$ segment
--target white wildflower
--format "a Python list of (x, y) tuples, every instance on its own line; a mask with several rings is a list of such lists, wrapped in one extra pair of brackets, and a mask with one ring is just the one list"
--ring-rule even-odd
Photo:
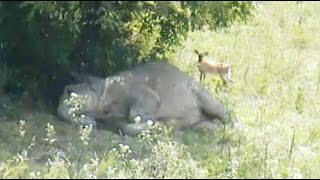
[(141, 120), (141, 116), (137, 116), (134, 120), (135, 120), (136, 124), (139, 124)]
[(71, 93), (71, 97), (77, 98), (78, 96), (79, 95), (73, 92)]
[(40, 172), (36, 171), (38, 172), (32, 172), (30, 173), (30, 177), (33, 179), (38, 179), (40, 175)]
[(153, 121), (152, 120), (148, 120), (147, 123), (147, 124), (150, 128), (153, 124)]
[(21, 118), (19, 122), (21, 126), (25, 125), (25, 123), (26, 121), (22, 119)]

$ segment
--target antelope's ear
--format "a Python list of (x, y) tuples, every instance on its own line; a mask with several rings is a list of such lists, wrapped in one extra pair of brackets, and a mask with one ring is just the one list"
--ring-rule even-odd
[(195, 53), (198, 54), (199, 54), (198, 50), (194, 50)]
[(205, 52), (203, 55), (207, 56), (209, 53), (210, 52)]

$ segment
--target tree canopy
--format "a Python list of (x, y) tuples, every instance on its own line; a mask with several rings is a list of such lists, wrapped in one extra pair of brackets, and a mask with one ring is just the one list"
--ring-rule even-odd
[(227, 26), (236, 21), (246, 20), (251, 14), (254, 5), (249, 1), (124, 1), (1, 1), (0, 6), (0, 65), (7, 68), (7, 73), (13, 74), (2, 80), (3, 88), (8, 91), (19, 90), (27, 90), (31, 94), (39, 96), (40, 92), (47, 97), (56, 99), (63, 87), (71, 78), (70, 72), (81, 72), (99, 76), (106, 76), (138, 63), (165, 59), (165, 53), (172, 50), (174, 46), (179, 45), (180, 40), (186, 37), (188, 31), (197, 30), (207, 25), (212, 30)]

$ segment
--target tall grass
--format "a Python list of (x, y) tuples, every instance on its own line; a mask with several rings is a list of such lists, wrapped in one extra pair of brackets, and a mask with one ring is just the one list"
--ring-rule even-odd
[[(209, 55), (217, 60), (231, 63), (233, 67), (233, 84), (216, 91), (216, 78), (208, 77), (203, 83), (215, 96), (222, 100), (232, 114), (231, 118), (232, 122), (223, 129), (212, 132), (204, 132), (186, 131), (180, 138), (176, 138), (163, 129), (157, 134), (136, 139), (117, 137), (117, 141), (113, 141), (115, 136), (98, 131), (83, 131), (79, 138), (78, 132), (58, 123), (55, 134), (51, 126), (46, 127), (48, 132), (36, 133), (32, 134), (32, 128), (25, 129), (27, 140), (19, 140), (24, 143), (14, 152), (20, 153), (0, 163), (0, 177), (75, 178), (95, 178), (99, 177), (118, 178), (148, 178), (152, 177), (161, 178), (175, 177), (180, 178), (198, 178), (202, 177), (213, 178), (316, 178), (320, 176), (320, 118), (320, 95), (319, 91), (320, 77), (320, 26), (319, 22), (320, 12), (320, 2), (303, 2), (299, 5), (295, 2), (263, 2), (262, 7), (257, 9), (254, 17), (245, 24), (241, 23), (235, 24), (229, 28), (215, 32), (204, 30), (200, 32), (191, 32), (182, 47), (177, 47), (176, 53), (168, 54), (173, 64), (196, 79), (200, 79), (197, 67), (197, 57), (193, 50), (209, 51)], [(43, 148), (53, 147), (52, 153), (48, 155), (51, 159), (44, 155), (40, 154), (42, 158), (35, 161), (29, 161), (25, 159), (32, 153), (39, 156), (40, 150), (36, 151), (35, 146), (30, 146), (34, 134), (39, 135), (35, 139), (40, 139), (47, 134), (47, 140), (58, 138), (51, 144), (42, 144)], [(16, 126), (17, 140), (24, 131), (21, 126)], [(64, 155), (58, 156), (56, 152), (58, 148), (63, 149)], [(130, 146), (122, 145), (118, 146), (119, 142)], [(42, 124), (40, 129), (46, 131)], [(44, 122), (50, 121), (44, 118)], [(117, 146), (115, 150), (110, 149)]]
[[(233, 85), (223, 91), (214, 92), (214, 77), (206, 79), (204, 83), (209, 89), (228, 104), (234, 112), (236, 117), (235, 126), (226, 130), (231, 133), (233, 147), (229, 150), (223, 151), (221, 156), (218, 151), (210, 155), (214, 159), (223, 156), (222, 161), (217, 161), (223, 163), (230, 154), (231, 162), (238, 162), (237, 177), (256, 178), (299, 177), (314, 178), (319, 176), (319, 144), (320, 106), (319, 79), (320, 49), (318, 41), (320, 40), (319, 16), (320, 14), (317, 10), (320, 6), (319, 2), (303, 2), (300, 6), (295, 2), (265, 2), (262, 7), (257, 10), (254, 18), (246, 24), (235, 24), (231, 28), (217, 32), (191, 32), (188, 40), (189, 44), (184, 50), (184, 54), (172, 54), (172, 63), (191, 75), (198, 79), (199, 73), (196, 67), (197, 57), (193, 50), (198, 49), (209, 52), (210, 56), (217, 60), (231, 63), (233, 67)], [(210, 165), (214, 177), (219, 177), (219, 162), (214, 165)]]

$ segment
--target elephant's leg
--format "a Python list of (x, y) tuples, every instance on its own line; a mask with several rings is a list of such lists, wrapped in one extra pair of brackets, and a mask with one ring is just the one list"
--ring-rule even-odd
[(191, 128), (196, 124), (201, 121), (201, 112), (200, 114), (199, 110), (190, 108), (191, 109), (186, 109), (184, 113), (183, 113), (184, 115), (180, 118), (176, 118), (176, 125), (178, 129), (185, 128)]
[(90, 125), (90, 124), (94, 126), (97, 126), (97, 123), (95, 119), (89, 116), (85, 116), (79, 120), (82, 122), (79, 122), (83, 125)]
[(214, 121), (203, 121), (201, 122), (200, 122), (193, 127), (195, 129), (202, 129), (215, 130), (223, 128), (223, 126), (221, 124), (213, 122)]
[(209, 119), (207, 116), (203, 115), (201, 117), (201, 121), (200, 121), (196, 124), (194, 125), (193, 129), (197, 129), (206, 130), (214, 131), (219, 129), (223, 129), (224, 127), (224, 126), (223, 122), (217, 119)]
[(139, 134), (143, 131), (145, 131), (150, 128), (149, 127), (147, 123), (142, 123), (138, 124), (127, 124), (123, 126), (122, 130), (125, 135), (133, 136), (137, 136)]
[(108, 130), (113, 132), (131, 136), (135, 136), (139, 134), (143, 131), (147, 130), (149, 127), (147, 123), (129, 123), (127, 122), (127, 118), (112, 118), (107, 120), (105, 119), (98, 119), (97, 124), (99, 129), (103, 129)]

